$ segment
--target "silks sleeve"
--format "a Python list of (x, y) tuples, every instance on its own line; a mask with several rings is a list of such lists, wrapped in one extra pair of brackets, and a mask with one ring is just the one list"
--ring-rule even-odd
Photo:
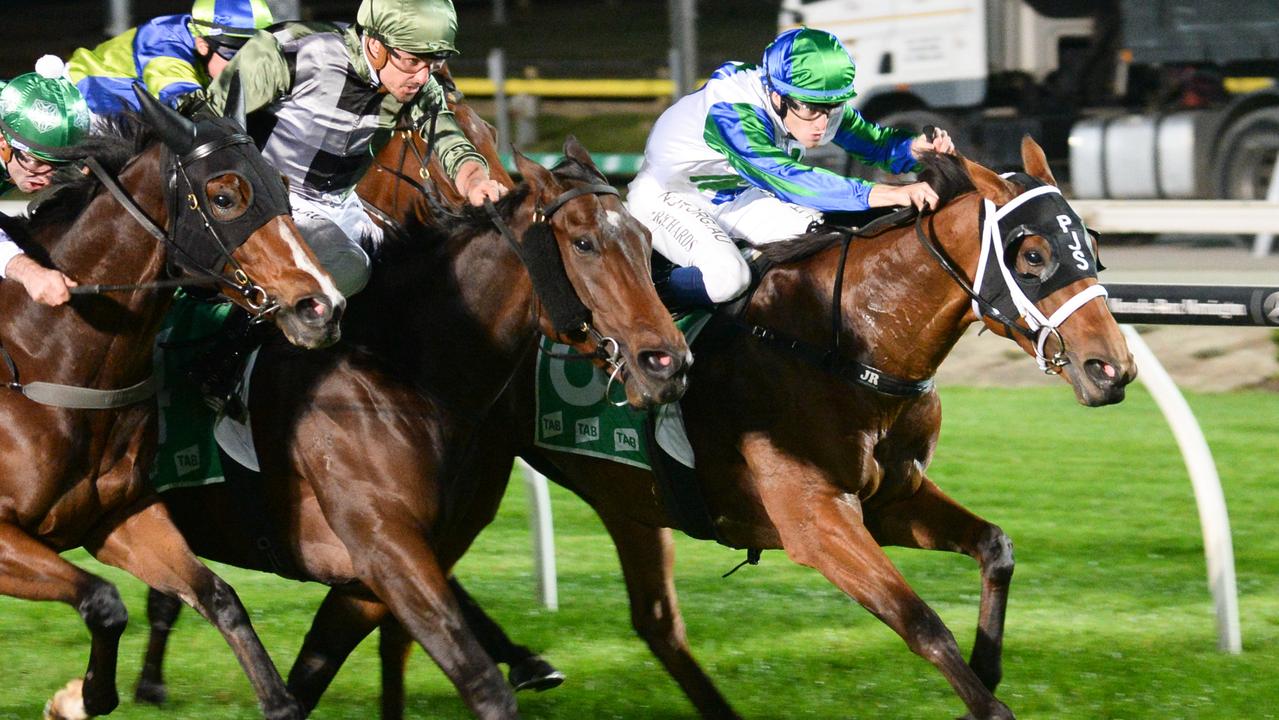
[(850, 154), (869, 164), (895, 174), (913, 171), (919, 166), (911, 152), (910, 147), (913, 137), (909, 132), (892, 128), (885, 128), (867, 120), (854, 108), (846, 105), (840, 125), (832, 141)]
[(433, 149), (438, 156), (444, 169), (450, 178), (455, 180), (459, 170), (464, 163), (471, 161), (479, 162), (487, 169), (488, 164), (484, 157), (475, 148), (458, 124), (454, 115), (445, 105), (443, 89), (432, 76), (427, 85), (423, 87), (412, 101), (412, 105), (409, 109), (410, 118), (415, 124), (426, 118), (421, 124), (421, 133), (426, 141), (430, 143), (430, 139), (425, 137), (430, 128), (429, 114), (435, 106), (440, 108), (435, 124), (435, 135)]
[(737, 172), (750, 184), (770, 192), (784, 201), (826, 212), (853, 212), (867, 209), (869, 193), (874, 184), (855, 178), (846, 177), (803, 163), (786, 153), (776, 142), (774, 126), (765, 109), (749, 103), (716, 103), (711, 108), (705, 123), (703, 137), (710, 147), (723, 155)]
[(208, 104), (218, 115), (224, 115), (228, 89), (233, 78), (239, 79), (247, 113), (251, 113), (264, 107), (289, 92), (292, 82), (291, 72), (279, 44), (272, 34), (260, 31), (245, 44), (209, 87), (207, 91)]

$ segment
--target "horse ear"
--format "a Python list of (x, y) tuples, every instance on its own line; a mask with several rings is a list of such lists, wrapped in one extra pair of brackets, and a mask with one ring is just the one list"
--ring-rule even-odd
[(984, 197), (999, 205), (1003, 205), (1012, 199), (1016, 194), (1014, 187), (1010, 183), (993, 171), (964, 157), (963, 163), (978, 192)]
[(240, 77), (237, 72), (229, 81), (224, 108), (224, 115), (235, 122), (243, 131), (247, 126), (246, 117), (245, 100)]
[(539, 193), (544, 189), (554, 188), (554, 179), (551, 172), (538, 163), (529, 159), (517, 150), (512, 150), (517, 169), (526, 182)]
[(1040, 145), (1028, 134), (1022, 138), (1021, 151), (1023, 165), (1026, 173), (1054, 186), (1058, 185), (1047, 163), (1045, 154)]
[(563, 149), (564, 155), (590, 168), (596, 168), (592, 158), (584, 146), (579, 142), (575, 136), (570, 134), (565, 141)]
[(195, 123), (150, 95), (143, 85), (135, 82), (132, 88), (138, 100), (144, 120), (155, 129), (166, 146), (176, 154), (183, 155), (194, 146), (196, 133)]

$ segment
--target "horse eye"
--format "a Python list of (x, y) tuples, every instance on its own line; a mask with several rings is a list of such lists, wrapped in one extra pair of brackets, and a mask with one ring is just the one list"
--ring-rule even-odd
[(591, 252), (595, 249), (593, 244), (589, 238), (585, 237), (577, 237), (572, 242), (575, 249), (581, 252)]
[(1023, 256), (1027, 263), (1034, 265), (1042, 265), (1044, 261), (1043, 255), (1037, 250), (1028, 250)]
[(230, 195), (223, 193), (218, 193), (213, 197), (213, 202), (219, 209), (228, 209), (234, 206), (234, 200)]

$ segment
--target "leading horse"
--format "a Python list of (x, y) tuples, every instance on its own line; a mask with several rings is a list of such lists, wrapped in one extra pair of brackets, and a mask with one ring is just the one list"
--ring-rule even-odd
[[(926, 158), (930, 182), (950, 201), (915, 224), (855, 239), (844, 232), (822, 232), (760, 249), (773, 265), (751, 297), (743, 321), (719, 318), (715, 343), (701, 345), (682, 407), (710, 533), (724, 545), (752, 550), (783, 549), (793, 561), (815, 568), (890, 627), (949, 681), (972, 718), (1012, 718), (1012, 712), (993, 695), (1002, 677), (1004, 618), (1013, 566), (1012, 543), (1001, 529), (951, 500), (926, 473), (941, 426), (940, 401), (930, 379), (964, 331), (976, 321), (1015, 341), (1047, 371), (1065, 378), (1086, 407), (1120, 402), (1136, 368), (1096, 280), (1096, 248), (1060, 194), (1040, 148), (1027, 137), (1022, 149), (1026, 175), (1007, 180), (979, 165), (942, 156)], [(628, 466), (531, 447), (535, 424), (531, 367), (527, 367), (487, 424), (481, 440), (489, 455), (464, 471), (476, 488), (467, 514), (439, 549), (448, 562), (492, 519), (509, 478), (510, 460), (518, 453), (595, 507), (616, 544), (628, 590), (634, 626), (704, 717), (738, 717), (690, 653), (674, 589), (672, 528), (689, 527), (679, 513), (661, 504), (662, 491), (652, 474)], [(880, 547), (887, 545), (965, 553), (979, 562), (982, 577), (978, 630), (970, 660), (965, 662), (951, 632), (904, 580)], [(323, 605), (290, 677), (290, 688), (309, 705), (356, 642), (387, 619), (384, 609), (331, 597)], [(382, 656), (390, 675), (401, 672), (404, 654), (384, 632)], [(307, 668), (312, 684), (299, 681), (298, 668)]]
[[(77, 279), (83, 289), (106, 291), (112, 295), (77, 295), (69, 305), (51, 309), (31, 303), (16, 284), (0, 282), (0, 338), (10, 378), (0, 397), (0, 425), (5, 428), (0, 450), (0, 593), (15, 598), (67, 602), (81, 614), (93, 640), (80, 700), (72, 693), (68, 713), (95, 715), (109, 713), (118, 703), (115, 682), (117, 645), (128, 616), (114, 585), (63, 560), (57, 553), (81, 545), (97, 558), (185, 600), (221, 631), (245, 669), (267, 718), (293, 718), (300, 714), (231, 588), (196, 560), (150, 487), (146, 471), (157, 439), (151, 350), (170, 296), (155, 287), (170, 262), (224, 286), (231, 298), (262, 318), (274, 320), (295, 344), (314, 348), (335, 340), (343, 301), (290, 220), (283, 183), (232, 120), (192, 123), (142, 93), (144, 114), (154, 131), (147, 131), (135, 120), (122, 120), (116, 131), (88, 142), (86, 165), (95, 171), (97, 180), (69, 167), (28, 221), (12, 228), (30, 253)], [(60, 702), (47, 711), (54, 717), (61, 711)]]
[[(164, 500), (193, 548), (204, 557), (330, 584), (345, 603), (386, 605), (440, 666), (478, 717), (507, 719), (517, 714), (512, 690), (468, 630), (446, 581), (451, 564), (439, 558), (436, 544), (448, 536), (454, 513), (470, 504), (471, 480), (458, 469), (488, 454), (475, 440), (487, 416), (542, 333), (560, 338), (579, 350), (581, 358), (606, 364), (636, 407), (668, 402), (683, 394), (690, 357), (686, 344), (658, 299), (649, 278), (647, 237), (576, 140), (565, 142), (565, 160), (551, 171), (517, 155), (524, 181), (487, 213), (472, 209), (446, 232), (435, 226), (418, 227), (406, 207), (396, 222), (410, 232), (389, 231), (369, 286), (351, 301), (344, 325), (345, 344), (327, 351), (300, 354), (275, 344), (265, 347), (254, 365), (250, 403), (253, 437), (264, 478), (262, 498), (253, 500), (275, 552), (259, 552), (256, 533), (223, 523), (247, 502), (222, 485), (170, 491)], [(289, 682), (310, 683), (310, 668), (301, 666)], [(570, 324), (576, 304), (589, 311)], [(394, 143), (378, 155), (394, 158)]]

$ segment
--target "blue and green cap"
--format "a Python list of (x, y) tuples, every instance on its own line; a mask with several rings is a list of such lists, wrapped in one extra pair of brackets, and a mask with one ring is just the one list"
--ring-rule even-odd
[(770, 88), (781, 95), (810, 103), (823, 104), (836, 104), (855, 98), (854, 82), (856, 70), (853, 60), (838, 38), (828, 32), (806, 28), (798, 28), (782, 32), (764, 51), (762, 66)]
[(198, 37), (222, 39), (234, 38), (243, 40), (253, 36), (259, 30), (271, 25), (274, 21), (271, 11), (265, 0), (196, 0), (191, 11), (191, 26), (193, 34)]

